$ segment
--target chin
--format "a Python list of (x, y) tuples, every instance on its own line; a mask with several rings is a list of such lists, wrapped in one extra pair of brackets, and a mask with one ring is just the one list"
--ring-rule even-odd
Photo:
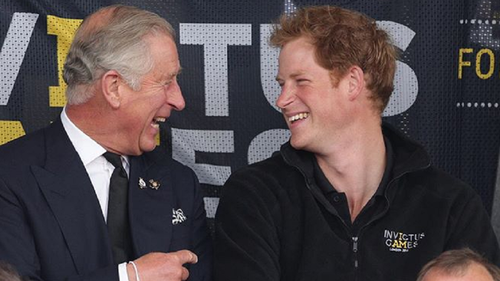
[(147, 152), (153, 151), (156, 147), (156, 144), (152, 145), (152, 146), (150, 145), (142, 147), (141, 148), (141, 154)]
[(290, 142), (291, 146), (297, 150), (304, 150), (305, 144), (303, 141), (299, 140), (298, 139), (293, 137), (293, 134), (290, 140)]
[(143, 136), (140, 140), (139, 145), (139, 149), (140, 149), (142, 153), (147, 152), (149, 152), (155, 149), (157, 145), (156, 139), (157, 141), (157, 135), (150, 135), (148, 136)]

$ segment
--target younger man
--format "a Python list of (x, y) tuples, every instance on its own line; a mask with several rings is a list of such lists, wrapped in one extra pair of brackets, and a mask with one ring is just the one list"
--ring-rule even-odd
[(377, 27), (374, 20), (356, 12), (336, 7), (323, 6), (300, 9), (292, 16), (283, 16), (271, 39), (272, 44), (281, 48), (277, 80), (283, 90), (277, 101), (291, 133), (290, 141), (283, 145), (280, 152), (269, 159), (234, 173), (225, 184), (216, 217), (215, 260), (215, 279), (219, 281), (234, 280), (414, 280), (422, 266), (443, 251), (468, 246), (478, 251), (494, 262), (499, 263), (499, 251), (496, 238), (479, 196), (466, 184), (432, 166), (424, 148), (381, 121), (381, 115), (392, 93), (397, 53), (389, 41), (387, 33)]

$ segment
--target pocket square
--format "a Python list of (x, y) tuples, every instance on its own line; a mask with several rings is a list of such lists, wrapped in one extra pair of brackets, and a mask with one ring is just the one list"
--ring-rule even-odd
[(183, 212), (183, 210), (179, 208), (180, 209), (174, 210), (176, 209), (172, 209), (173, 213), (172, 218), (172, 224), (175, 225), (179, 224), (187, 220), (187, 218)]

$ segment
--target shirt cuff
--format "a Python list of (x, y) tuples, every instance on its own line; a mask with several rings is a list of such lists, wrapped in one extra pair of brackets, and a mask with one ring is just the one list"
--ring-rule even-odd
[(129, 281), (127, 270), (127, 266), (126, 268), (127, 263), (125, 262), (118, 265), (119, 281)]

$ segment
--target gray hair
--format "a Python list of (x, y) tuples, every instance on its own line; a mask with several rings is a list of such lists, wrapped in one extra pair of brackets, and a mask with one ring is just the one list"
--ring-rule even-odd
[(3, 280), (10, 281), (23, 281), (28, 279), (21, 279), (21, 278), (16, 270), (12, 265), (5, 261), (0, 261), (0, 280), (5, 281)]
[(121, 5), (114, 5), (103, 8), (86, 18), (77, 31), (64, 65), (63, 77), (68, 86), (66, 93), (68, 104), (81, 104), (87, 102), (94, 94), (93, 83), (100, 78), (106, 71), (115, 70), (120, 74), (128, 85), (135, 91), (140, 90), (140, 79), (152, 69), (154, 65), (147, 43), (143, 40), (146, 35), (153, 35), (164, 34), (173, 38), (176, 32), (167, 21), (154, 13), (134, 7)]
[(462, 248), (464, 249), (450, 250), (444, 252), (436, 258), (427, 263), (421, 270), (416, 281), (422, 281), (427, 273), (432, 270), (437, 270), (452, 276), (464, 276), (471, 265), (476, 264), (484, 267), (490, 274), (494, 281), (500, 281), (500, 269), (495, 265), (488, 261), (488, 260), (469, 248)]

